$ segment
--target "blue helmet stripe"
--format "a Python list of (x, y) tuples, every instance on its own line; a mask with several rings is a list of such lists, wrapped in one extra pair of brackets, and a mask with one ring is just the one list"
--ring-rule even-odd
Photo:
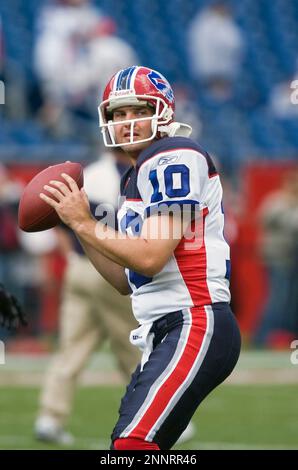
[(123, 70), (122, 70), (118, 77), (117, 84), (117, 90), (122, 90), (129, 89), (130, 81), (132, 75), (134, 70), (135, 70), (135, 66), (127, 68)]
[(121, 70), (118, 75), (117, 84), (116, 86), (116, 90), (119, 90), (120, 88), (122, 73), (123, 75), (124, 70)]
[(131, 79), (133, 73), (136, 68), (136, 66), (134, 66), (130, 68), (130, 71), (128, 76), (127, 85), (127, 89), (130, 89), (130, 85)]

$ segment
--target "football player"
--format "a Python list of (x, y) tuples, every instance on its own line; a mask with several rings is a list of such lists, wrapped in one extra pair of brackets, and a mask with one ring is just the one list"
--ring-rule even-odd
[(55, 181), (46, 186), (40, 197), (55, 209), (62, 220), (74, 230), (90, 259), (99, 272), (122, 294), (131, 294), (133, 312), (140, 326), (131, 333), (130, 341), (143, 351), (142, 361), (133, 375), (121, 404), (118, 421), (112, 435), (112, 448), (117, 450), (136, 449), (170, 449), (185, 429), (202, 400), (232, 372), (238, 359), (240, 348), (240, 336), (238, 327), (230, 307), (229, 275), (230, 271), (229, 247), (224, 238), (224, 218), (220, 178), (210, 156), (195, 142), (189, 138), (190, 126), (175, 121), (175, 97), (170, 84), (160, 73), (146, 67), (135, 66), (117, 72), (108, 83), (99, 110), (100, 125), (105, 145), (109, 147), (122, 147), (131, 163), (121, 182), (121, 204), (118, 212), (119, 232), (94, 219), (90, 212), (86, 195), (68, 175), (64, 174), (65, 184)]

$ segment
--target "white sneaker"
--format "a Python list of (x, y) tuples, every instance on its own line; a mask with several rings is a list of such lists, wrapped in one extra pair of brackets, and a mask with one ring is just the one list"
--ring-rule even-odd
[(56, 444), (69, 446), (73, 445), (74, 441), (74, 437), (70, 433), (66, 432), (56, 420), (52, 417), (47, 415), (43, 415), (38, 418), (35, 423), (34, 433), (36, 439), (44, 442)]
[(182, 444), (190, 440), (195, 436), (196, 430), (195, 425), (190, 421), (188, 425), (179, 438), (176, 442), (177, 445)]

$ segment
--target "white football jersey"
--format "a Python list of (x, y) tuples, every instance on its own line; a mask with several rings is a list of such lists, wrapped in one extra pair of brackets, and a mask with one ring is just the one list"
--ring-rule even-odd
[(230, 256), (229, 247), (224, 237), (224, 216), (222, 204), (222, 189), (219, 176), (209, 155), (205, 152), (191, 139), (183, 137), (166, 137), (157, 141), (141, 152), (136, 166), (129, 169), (121, 179), (121, 196), (118, 214), (119, 230), (123, 233), (140, 235), (144, 219), (157, 211), (164, 211), (170, 208), (182, 209), (184, 214), (189, 217), (190, 229), (185, 235), (162, 270), (152, 278), (147, 277), (126, 269), (127, 277), (132, 290), (132, 304), (134, 315), (140, 324), (154, 321), (168, 313), (187, 308), (221, 302), (230, 302), (229, 280), (230, 266)]

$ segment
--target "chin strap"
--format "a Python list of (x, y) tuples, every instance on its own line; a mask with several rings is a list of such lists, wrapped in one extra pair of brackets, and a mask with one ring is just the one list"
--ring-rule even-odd
[(185, 137), (189, 137), (190, 136), (192, 131), (192, 127), (190, 125), (182, 123), (177, 122), (173, 122), (169, 124), (164, 126), (160, 126), (159, 125), (158, 130), (163, 138), (166, 135), (170, 137), (179, 136)]

